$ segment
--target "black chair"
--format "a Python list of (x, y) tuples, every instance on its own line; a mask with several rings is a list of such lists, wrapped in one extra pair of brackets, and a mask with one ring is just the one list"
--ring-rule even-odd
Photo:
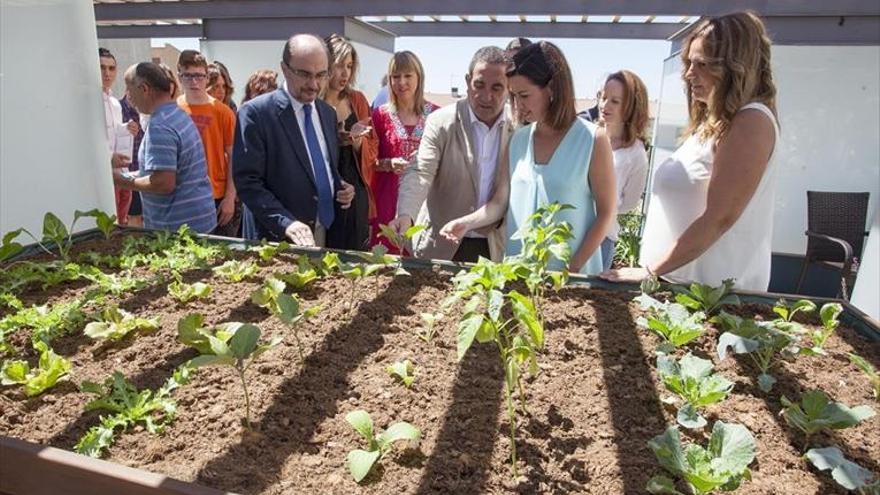
[(869, 198), (869, 193), (807, 191), (808, 229), (805, 233), (808, 239), (806, 254), (795, 292), (799, 292), (811, 264), (815, 263), (841, 271), (841, 279), (840, 296), (848, 300), (847, 280), (852, 276), (854, 260), (857, 265), (863, 249)]

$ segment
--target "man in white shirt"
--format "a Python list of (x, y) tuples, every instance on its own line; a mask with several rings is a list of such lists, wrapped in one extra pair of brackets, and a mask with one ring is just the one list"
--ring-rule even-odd
[[(111, 156), (117, 153), (123, 154), (130, 159), (134, 153), (130, 146), (134, 143), (132, 137), (138, 133), (139, 127), (138, 123), (131, 121), (124, 124), (122, 120), (122, 109), (118, 100), (112, 96), (111, 89), (117, 75), (117, 63), (114, 55), (107, 48), (99, 48), (98, 52), (102, 83), (102, 99), (104, 111), (105, 134), (107, 139), (107, 143)], [(128, 211), (131, 201), (131, 191), (115, 187), (115, 197), (117, 222), (121, 225), (126, 225)]]
[(258, 236), (270, 240), (289, 240), (298, 245), (323, 245), (326, 232), (335, 220), (334, 201), (348, 209), (354, 196), (354, 187), (341, 180), (338, 171), (339, 150), (337, 139), (335, 109), (316, 97), (329, 77), (329, 61), (326, 47), (321, 39), (311, 35), (294, 35), (285, 44), (281, 64), (284, 86), (275, 91), (255, 98), (239, 109), (233, 151), (233, 175), (239, 196), (253, 213)]
[(471, 262), (476, 262), (480, 256), (496, 260), (503, 256), (503, 236), (498, 224), (472, 233), (459, 244), (451, 242), (439, 234), (440, 229), (449, 221), (472, 212), (488, 202), (494, 189), (497, 168), (506, 165), (499, 162), (512, 132), (511, 124), (505, 117), (504, 108), (507, 97), (507, 73), (509, 60), (504, 51), (497, 47), (491, 46), (479, 49), (473, 57), (466, 77), (467, 98), (436, 111), (427, 118), (415, 165), (409, 168), (402, 178), (399, 191), (397, 217), (390, 226), (399, 232), (405, 232), (417, 217), (419, 224), (428, 224), (428, 229), (414, 240), (413, 249), (416, 256), (424, 258)]

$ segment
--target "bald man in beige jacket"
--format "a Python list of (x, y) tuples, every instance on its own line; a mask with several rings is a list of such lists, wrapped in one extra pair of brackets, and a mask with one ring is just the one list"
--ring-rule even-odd
[(484, 47), (477, 51), (472, 60), (466, 77), (468, 97), (432, 113), (427, 120), (415, 163), (402, 174), (398, 197), (397, 218), (389, 225), (400, 233), (412, 226), (413, 218), (429, 227), (413, 240), (414, 255), (421, 258), (474, 262), (481, 256), (497, 261), (503, 257), (504, 233), (498, 224), (475, 232), (458, 243), (447, 240), (439, 234), (442, 227), (449, 221), (475, 211), (491, 198), (498, 169), (509, 164), (500, 163), (513, 129), (503, 113), (507, 97), (507, 71), (509, 62), (502, 50), (496, 47)]

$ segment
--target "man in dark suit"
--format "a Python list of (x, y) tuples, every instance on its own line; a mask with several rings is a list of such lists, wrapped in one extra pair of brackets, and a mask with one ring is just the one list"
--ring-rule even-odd
[(233, 173), (236, 188), (241, 199), (253, 213), (259, 237), (277, 241), (287, 239), (300, 246), (323, 245), (327, 230), (332, 226), (334, 218), (334, 198), (341, 208), (348, 208), (354, 196), (354, 188), (340, 179), (338, 168), (337, 118), (333, 108), (317, 98), (322, 86), (328, 79), (329, 56), (323, 41), (313, 35), (295, 35), (285, 43), (281, 66), (285, 84), (276, 91), (255, 98), (239, 109), (233, 152)]

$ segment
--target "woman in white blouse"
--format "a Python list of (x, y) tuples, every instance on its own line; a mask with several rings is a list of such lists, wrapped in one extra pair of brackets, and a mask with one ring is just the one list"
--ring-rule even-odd
[(692, 281), (718, 286), (725, 279), (734, 278), (739, 289), (766, 291), (769, 283), (775, 179), (774, 154), (778, 141), (775, 100), (776, 90), (771, 73), (770, 42), (762, 21), (752, 12), (730, 14), (704, 21), (693, 30), (684, 43), (682, 54), (690, 117), (685, 142), (672, 156), (657, 167), (654, 173), (646, 225), (642, 240), (640, 267), (606, 271), (601, 276), (612, 281), (637, 282), (651, 275), (661, 276), (679, 284)]
[[(617, 189), (617, 200), (618, 214), (626, 213), (638, 207), (646, 184), (648, 168), (648, 162), (645, 143), (645, 134), (648, 122), (648, 100), (646, 87), (640, 78), (632, 71), (622, 70), (608, 76), (600, 96), (599, 105), (599, 123), (605, 127), (612, 146)], [(608, 270), (611, 266), (614, 255), (614, 248), (618, 237), (619, 225), (616, 220), (601, 245), (603, 269)]]

